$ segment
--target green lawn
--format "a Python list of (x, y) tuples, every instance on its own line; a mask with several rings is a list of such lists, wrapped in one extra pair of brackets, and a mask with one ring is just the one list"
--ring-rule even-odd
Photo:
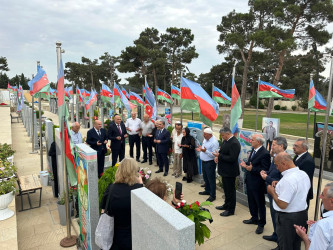
[[(303, 113), (274, 113), (273, 111), (272, 118), (280, 118), (280, 133), (292, 135), (302, 137), (306, 137), (307, 114)], [(256, 112), (252, 110), (245, 110), (244, 116), (243, 127), (250, 129), (255, 129)], [(258, 111), (258, 129), (261, 129), (262, 118), (265, 117), (266, 111)], [(313, 136), (312, 135), (314, 118), (314, 113), (311, 113), (310, 118), (309, 133), (309, 137)], [(222, 124), (222, 118), (223, 114), (228, 114), (231, 112), (220, 112), (219, 116), (214, 123), (217, 124)], [(316, 121), (319, 122), (324, 122), (325, 118), (324, 114), (317, 114)], [(183, 118), (191, 120), (192, 118), (192, 113), (183, 113)], [(199, 114), (194, 112), (193, 117), (193, 121), (199, 121)], [(330, 117), (329, 123), (333, 123), (333, 117)], [(180, 114), (173, 114), (175, 117), (180, 118)]]

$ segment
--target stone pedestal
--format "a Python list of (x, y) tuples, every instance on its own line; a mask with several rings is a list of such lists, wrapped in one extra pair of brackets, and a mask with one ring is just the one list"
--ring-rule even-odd
[(195, 249), (195, 223), (180, 213), (166, 202), (144, 187), (131, 191), (131, 208), (132, 230), (132, 246), (133, 250), (142, 250), (140, 249), (153, 250), (157, 249), (161, 250), (190, 249)]

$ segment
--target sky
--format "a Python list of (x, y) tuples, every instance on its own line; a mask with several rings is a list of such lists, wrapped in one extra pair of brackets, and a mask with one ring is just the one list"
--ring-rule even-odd
[[(56, 82), (57, 77), (56, 52), (55, 41), (60, 41), (65, 52), (63, 56), (63, 62), (81, 62), (82, 55), (91, 59), (97, 59), (106, 52), (117, 57), (128, 46), (132, 46), (133, 42), (146, 27), (153, 27), (164, 33), (167, 27), (190, 28), (194, 36), (194, 44), (199, 54), (198, 58), (193, 60), (188, 66), (189, 70), (197, 75), (208, 72), (213, 65), (220, 64), (225, 56), (218, 54), (217, 49), (219, 34), (215, 27), (221, 23), (221, 17), (234, 9), (238, 12), (244, 12), (248, 11), (247, 0), (212, 0), (208, 1), (198, 0), (187, 1), (179, 0), (158, 1), (154, 0), (109, 0), (105, 1), (99, 0), (53, 0), (49, 1), (33, 0), (21, 0), (9, 1), (1, 0), (0, 17), (0, 55), (7, 58), (10, 70), (7, 74), (11, 77), (23, 73), (29, 77), (36, 72), (36, 62), (40, 61), (48, 76), (50, 82)], [(122, 83), (126, 83), (125, 78), (132, 74), (122, 74), (118, 72), (119, 77), (123, 78)]]

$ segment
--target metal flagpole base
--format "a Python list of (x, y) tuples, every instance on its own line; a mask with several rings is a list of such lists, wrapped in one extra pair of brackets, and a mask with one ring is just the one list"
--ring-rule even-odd
[(71, 247), (75, 245), (76, 245), (76, 241), (77, 237), (73, 235), (72, 234), (70, 238), (66, 237), (61, 240), (60, 245), (60, 246), (65, 248), (66, 247)]

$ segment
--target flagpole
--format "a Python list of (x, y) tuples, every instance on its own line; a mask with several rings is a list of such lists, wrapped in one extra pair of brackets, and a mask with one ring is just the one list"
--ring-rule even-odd
[[(158, 86), (156, 83), (155, 88), (155, 95), (156, 109), (157, 114), (156, 114), (158, 117), (158, 110), (159, 106), (157, 96), (157, 90)], [(157, 117), (156, 118), (157, 120)]]
[[(32, 152), (31, 150), (30, 154), (35, 154), (38, 152), (36, 151), (35, 150), (34, 132), (34, 96), (32, 93), (32, 117), (31, 121), (32, 125), (31, 123), (32, 127), (31, 134), (32, 148)], [(34, 74), (32, 74), (32, 79), (34, 78)]]
[[(306, 136), (306, 140), (308, 140), (308, 136), (309, 126), (310, 112), (309, 106), (308, 108), (307, 121)], [(310, 74), (310, 84), (312, 80), (312, 74)]]
[[(212, 84), (212, 98), (213, 100), (214, 87), (214, 81)], [(211, 128), (213, 131), (213, 121), (212, 124)], [(219, 104), (218, 105), (219, 107)], [(222, 123), (222, 125), (223, 125), (223, 124)]]
[(256, 119), (255, 128), (255, 132), (257, 132), (258, 115), (259, 99), (259, 87), (260, 79), (260, 75), (259, 73), (258, 83), (257, 92), (257, 96), (256, 111)]
[[(183, 117), (181, 105), (181, 97), (180, 100), (180, 120), (182, 124)], [(181, 79), (182, 81), (182, 70), (181, 72)], [(181, 81), (180, 82), (180, 87), (179, 85), (181, 91)]]
[(71, 122), (73, 125), (74, 121), (74, 85), (72, 82), (72, 89), (73, 93), (72, 97), (71, 110)]
[(141, 120), (143, 121), (144, 114), (145, 110), (145, 99), (144, 95), (145, 97), (144, 92), (144, 85), (142, 85), (142, 96), (143, 104), (141, 108)]
[[(76, 104), (75, 102), (76, 106), (75, 104), (76, 114), (76, 123), (77, 121), (80, 125), (79, 112), (79, 107), (80, 109), (79, 104), (79, 100), (77, 92), (77, 86), (76, 84), (75, 93), (75, 100)], [(74, 96), (74, 87), (73, 89), (73, 98)]]
[[(43, 151), (42, 134), (42, 117), (41, 100), (41, 93), (39, 93), (38, 99), (39, 115), (39, 123), (40, 139), (40, 161), (41, 171), (43, 171)], [(37, 64), (40, 68), (40, 61), (37, 61)]]
[[(67, 247), (74, 246), (76, 243), (76, 236), (72, 236), (71, 233), (71, 220), (69, 210), (69, 200), (68, 193), (69, 195), (68, 185), (68, 181), (65, 154), (65, 138), (64, 134), (65, 118), (65, 114), (62, 114), (59, 123), (61, 130), (61, 149), (63, 166), (64, 192), (65, 201), (66, 217), (66, 221), (67, 237), (63, 238), (59, 244), (63, 247)], [(57, 62), (57, 72), (59, 72), (61, 56), (62, 51), (61, 48), (61, 42), (56, 42)], [(64, 101), (63, 105), (66, 105)]]
[(324, 135), (322, 139), (323, 140), (321, 152), (320, 166), (318, 180), (317, 194), (316, 199), (316, 203), (314, 219), (316, 221), (318, 218), (318, 213), (320, 210), (320, 195), (321, 191), (322, 177), (323, 171), (326, 155), (326, 143), (327, 141), (328, 123), (330, 113), (330, 109), (332, 97), (332, 86), (333, 78), (332, 80), (333, 74), (333, 56), (331, 59), (330, 77), (328, 93), (327, 97), (326, 116), (325, 114), (324, 132), (323, 130)]

